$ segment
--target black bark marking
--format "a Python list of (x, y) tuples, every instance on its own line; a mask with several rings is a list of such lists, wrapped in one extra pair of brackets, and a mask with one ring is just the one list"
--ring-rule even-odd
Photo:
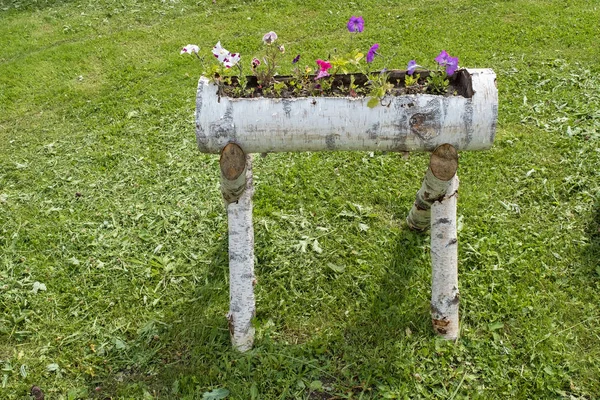
[(455, 238), (453, 239), (451, 239), (445, 247), (450, 247), (448, 246), (456, 245), (457, 243), (457, 239)]
[(427, 211), (425, 210), (430, 210), (431, 206), (431, 204), (421, 201), (418, 197), (415, 201), (415, 206), (418, 210), (422, 210)]
[(330, 134), (325, 137), (326, 145), (326, 146), (328, 150), (335, 150), (336, 146), (336, 135), (334, 134)]
[(406, 108), (408, 103), (414, 105), (411, 100), (401, 97), (397, 97), (393, 100), (396, 117), (392, 124), (394, 128), (392, 151), (404, 151), (408, 150), (406, 147), (406, 141), (408, 137), (408, 117)]
[(465, 143), (464, 142), (465, 147), (470, 144), (473, 138), (474, 129), (473, 126), (473, 112), (474, 112), (472, 99), (468, 99), (466, 102), (464, 111), (463, 118), (464, 129), (466, 134)]
[(380, 123), (374, 123), (367, 131), (368, 137), (373, 140), (377, 139), (379, 130), (380, 130)]
[(447, 218), (438, 218), (434, 223), (434, 225), (443, 224), (448, 224), (452, 222)]
[(209, 135), (214, 138), (225, 138), (229, 141), (231, 140), (235, 140), (236, 136), (236, 131), (235, 126), (233, 123), (233, 103), (229, 103), (226, 109), (224, 114), (219, 121), (211, 123), (209, 127)]
[(459, 293), (456, 293), (456, 294), (453, 298), (448, 300), (448, 305), (455, 305), (459, 304)]
[(282, 101), (283, 107), (285, 114), (285, 115), (287, 118), (291, 118), (291, 109), (292, 111), (291, 103), (289, 100), (285, 99), (283, 100)]

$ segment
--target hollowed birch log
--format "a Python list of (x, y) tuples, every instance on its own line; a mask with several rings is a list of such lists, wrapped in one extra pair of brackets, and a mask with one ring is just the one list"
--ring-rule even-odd
[(432, 288), (431, 309), (433, 328), (439, 335), (448, 340), (456, 340), (459, 332), (459, 313), (458, 268), (458, 248), (456, 222), (458, 179), (455, 175), (452, 179), (446, 194), (442, 199), (433, 203), (431, 207), (431, 249), (432, 271)]
[(449, 144), (443, 144), (435, 149), (431, 156), (430, 163), (421, 187), (417, 193), (415, 202), (407, 217), (407, 223), (410, 228), (414, 230), (423, 231), (430, 227), (431, 215), (431, 205), (436, 201), (444, 197), (456, 173), (458, 165), (458, 154), (455, 148)]
[(227, 204), (237, 202), (243, 193), (246, 187), (246, 155), (239, 145), (232, 143), (228, 143), (223, 149), (221, 153), (220, 162), (221, 182), (220, 187), (223, 198)]
[(237, 202), (228, 204), (227, 208), (228, 218), (229, 250), (230, 303), (230, 309), (227, 316), (229, 323), (229, 329), (233, 346), (240, 351), (246, 351), (252, 348), (254, 337), (254, 329), (251, 323), (255, 313), (255, 301), (253, 289), (255, 284), (254, 265), (254, 237), (252, 217), (252, 199), (253, 193), (252, 160), (249, 154), (245, 161), (245, 189)]
[(432, 151), (441, 144), (449, 143), (459, 150), (483, 150), (491, 147), (495, 137), (498, 108), (498, 98), (495, 73), (489, 69), (469, 69), (458, 71), (467, 88), (466, 95), (446, 96), (419, 94), (386, 97), (385, 105), (372, 108), (367, 107), (368, 98), (336, 97), (274, 98), (239, 98), (219, 97), (217, 87), (204, 77), (199, 80), (196, 101), (196, 136), (199, 149), (207, 153), (219, 153), (227, 143), (235, 141), (248, 153), (354, 150), (359, 151)]

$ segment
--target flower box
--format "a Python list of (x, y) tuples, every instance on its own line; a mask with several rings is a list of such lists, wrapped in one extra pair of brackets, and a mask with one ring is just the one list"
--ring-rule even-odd
[[(490, 69), (461, 69), (454, 74), (451, 81), (453, 95), (447, 96), (422, 93), (414, 94), (388, 95), (382, 101), (382, 105), (374, 108), (367, 107), (368, 97), (338, 97), (234, 98), (223, 95), (217, 86), (204, 77), (199, 80), (196, 101), (196, 133), (199, 150), (208, 153), (219, 153), (229, 142), (235, 142), (247, 153), (318, 151), (432, 151), (441, 144), (450, 144), (458, 150), (485, 150), (492, 146), (496, 130), (498, 103), (495, 73)], [(403, 81), (405, 71), (392, 71), (391, 78)]]

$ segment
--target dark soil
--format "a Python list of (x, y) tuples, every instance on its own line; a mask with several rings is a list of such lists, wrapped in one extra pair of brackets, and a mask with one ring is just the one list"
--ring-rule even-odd
[[(276, 82), (285, 82), (288, 87), (277, 93), (271, 88), (266, 90), (259, 85), (255, 76), (247, 76), (246, 92), (242, 96), (239, 87), (239, 77), (231, 77), (231, 84), (224, 84), (221, 89), (221, 95), (232, 97), (256, 98), (254, 97), (285, 98), (318, 96), (327, 97), (366, 97), (370, 90), (370, 78), (366, 75), (358, 73), (352, 74), (334, 75), (331, 84), (331, 88), (322, 91), (319, 81), (314, 80), (314, 75), (309, 76), (300, 89), (294, 91), (289, 88), (289, 83), (299, 80), (292, 76), (275, 76)], [(395, 96), (420, 93), (428, 93), (426, 80), (430, 73), (429, 71), (418, 71), (420, 78), (417, 85), (406, 87), (405, 82), (406, 71), (400, 70), (390, 70), (388, 81), (395, 86), (388, 94)], [(471, 76), (465, 69), (457, 70), (449, 79), (449, 86), (445, 96), (462, 96), (468, 98), (473, 96)], [(358, 86), (357, 90), (350, 90), (351, 76), (354, 76), (354, 84)], [(371, 77), (377, 78), (380, 72), (374, 72)]]

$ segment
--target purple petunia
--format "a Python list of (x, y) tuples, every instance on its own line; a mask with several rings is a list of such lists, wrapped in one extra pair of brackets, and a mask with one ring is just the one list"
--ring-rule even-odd
[(363, 32), (364, 28), (364, 19), (360, 16), (351, 16), (347, 24), (347, 29), (348, 27), (349, 32)]
[(367, 54), (366, 58), (366, 62), (369, 63), (373, 62), (374, 58), (377, 53), (378, 47), (379, 49), (379, 44), (377, 43), (373, 45), (372, 45)]
[(416, 63), (416, 60), (410, 60), (407, 67), (407, 71), (408, 75), (412, 75), (415, 71), (417, 67), (422, 67)]
[(458, 57), (453, 57), (448, 54), (445, 50), (442, 50), (439, 55), (434, 59), (441, 67), (445, 67), (447, 75), (452, 75), (458, 68)]
[(296, 64), (299, 60), (300, 58), (300, 54), (299, 54), (293, 59), (292, 64)]

